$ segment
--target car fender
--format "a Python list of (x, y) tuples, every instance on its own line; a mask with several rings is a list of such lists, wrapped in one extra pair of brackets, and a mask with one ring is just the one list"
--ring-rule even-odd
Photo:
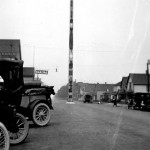
[(31, 103), (29, 104), (28, 109), (30, 113), (30, 115), (31, 115), (34, 108), (38, 103), (44, 103), (48, 105), (50, 108), (50, 104), (49, 101), (45, 100), (37, 99), (35, 100)]

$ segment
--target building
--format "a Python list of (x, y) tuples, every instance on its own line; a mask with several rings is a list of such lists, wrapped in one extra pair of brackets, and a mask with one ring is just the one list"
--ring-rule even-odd
[[(148, 79), (146, 74), (140, 74), (130, 73), (127, 80), (127, 92), (135, 92), (133, 93), (138, 92), (147, 92), (148, 83)], [(149, 78), (150, 80), (150, 77)]]
[(85, 83), (79, 82), (78, 84), (80, 89), (79, 92), (80, 90), (79, 99), (80, 100), (84, 100), (85, 95), (91, 95), (93, 98), (94, 100), (96, 96), (96, 84)]
[(106, 98), (106, 94), (107, 95), (107, 99), (110, 99), (110, 96), (113, 91), (113, 88), (114, 84), (106, 84), (108, 83), (103, 84), (95, 83), (97, 84), (88, 83), (84, 83), (80, 82), (78, 83), (80, 87), (79, 101), (80, 100), (84, 100), (85, 95), (89, 95), (92, 96), (93, 101), (97, 100), (104, 99)]
[(111, 99), (111, 95), (113, 92), (114, 84), (110, 84), (104, 83), (106, 84), (97, 84), (97, 100), (103, 99), (105, 101), (109, 101)]
[(35, 71), (34, 67), (23, 67), (23, 75), (25, 87), (32, 87), (32, 86), (36, 87), (40, 87), (42, 83), (40, 78), (36, 79), (38, 78), (35, 78)]
[(121, 100), (125, 100), (126, 98), (127, 85), (128, 77), (123, 77), (121, 83), (120, 84), (120, 88), (117, 93), (118, 95), (118, 99)]
[(117, 91), (121, 89), (121, 81), (119, 82), (115, 84), (114, 83), (113, 92), (119, 92)]
[(20, 40), (18, 39), (0, 39), (0, 59), (3, 58), (13, 59), (18, 60), (22, 60), (21, 55), (21, 51)]

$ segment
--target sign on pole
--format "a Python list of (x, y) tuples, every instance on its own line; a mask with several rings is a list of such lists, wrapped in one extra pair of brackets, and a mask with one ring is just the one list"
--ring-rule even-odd
[(46, 74), (47, 75), (48, 74), (48, 70), (35, 70), (35, 74)]

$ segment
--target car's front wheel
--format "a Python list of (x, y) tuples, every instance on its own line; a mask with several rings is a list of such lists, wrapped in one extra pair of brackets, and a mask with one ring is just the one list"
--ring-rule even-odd
[(10, 140), (10, 144), (14, 145), (22, 143), (26, 138), (28, 134), (29, 130), (29, 125), (27, 121), (23, 115), (19, 113), (17, 113), (15, 117), (15, 122), (18, 129), (17, 132), (11, 132), (9, 131)]
[(44, 126), (48, 124), (51, 118), (51, 114), (50, 109), (48, 105), (44, 103), (39, 103), (35, 105), (32, 112), (32, 119), (35, 125), (36, 124), (38, 126)]
[(7, 130), (3, 123), (0, 122), (0, 149), (5, 150), (9, 150), (9, 144), (10, 146), (9, 139), (9, 135)]

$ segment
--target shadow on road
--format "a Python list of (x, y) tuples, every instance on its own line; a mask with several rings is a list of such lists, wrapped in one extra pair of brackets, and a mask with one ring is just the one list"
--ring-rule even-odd
[(39, 129), (37, 128), (42, 128), (46, 127), (45, 128), (49, 126), (53, 127), (54, 126), (60, 126), (60, 122), (50, 122), (50, 123), (46, 125), (47, 126), (40, 127), (36, 125), (33, 123), (29, 123), (29, 127), (32, 128), (37, 129), (35, 128)]

